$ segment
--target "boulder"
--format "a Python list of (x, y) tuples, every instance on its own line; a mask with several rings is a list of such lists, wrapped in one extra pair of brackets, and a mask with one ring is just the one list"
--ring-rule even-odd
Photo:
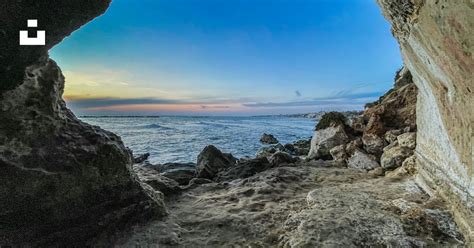
[(411, 149), (415, 149), (416, 147), (416, 132), (409, 132), (399, 135), (397, 138), (398, 143), (401, 147), (405, 147)]
[(330, 127), (343, 126), (343, 127), (347, 125), (348, 121), (347, 117), (343, 114), (339, 112), (329, 112), (324, 114), (318, 122), (315, 128), (316, 131), (326, 129)]
[(278, 141), (273, 135), (264, 133), (261, 137), (260, 140), (261, 143), (266, 144), (275, 144), (279, 143)]
[(356, 149), (361, 148), (362, 148), (363, 144), (361, 138), (356, 138), (350, 142), (345, 146), (345, 150), (348, 155), (352, 155), (355, 151)]
[(287, 152), (288, 151), (282, 144), (278, 143), (273, 145), (263, 147), (258, 150), (256, 156), (257, 158), (266, 157), (268, 158), (275, 153), (279, 151)]
[(340, 145), (335, 147), (330, 150), (330, 153), (334, 161), (337, 165), (346, 165), (346, 161), (348, 157), (348, 156), (345, 149), (346, 146), (344, 145)]
[(258, 158), (244, 161), (240, 162), (234, 166), (225, 170), (220, 171), (216, 179), (217, 182), (229, 181), (237, 179), (246, 178), (255, 175), (255, 174), (266, 170), (272, 167), (267, 158), (263, 157), (264, 158)]
[(368, 134), (383, 135), (385, 132), (386, 128), (382, 119), (380, 116), (380, 115), (374, 113), (370, 115), (369, 120), (365, 128), (364, 133), (364, 134)]
[(351, 128), (357, 133), (363, 133), (365, 129), (365, 120), (364, 116), (359, 116), (352, 119), (351, 120)]
[(384, 140), (377, 135), (368, 133), (362, 136), (362, 139), (364, 150), (369, 153), (374, 155), (379, 156), (382, 154), (385, 144)]
[(187, 185), (196, 175), (196, 169), (194, 168), (188, 168), (182, 167), (184, 168), (173, 169), (167, 170), (161, 173), (161, 175), (165, 177), (173, 180), (179, 183), (179, 185)]
[(381, 164), (384, 169), (388, 170), (392, 170), (397, 168), (401, 166), (404, 160), (412, 155), (413, 155), (413, 150), (405, 147), (399, 146), (394, 146), (386, 150), (385, 148), (385, 150), (382, 155), (381, 160)]
[(161, 192), (165, 195), (170, 195), (180, 193), (181, 189), (176, 181), (163, 176), (155, 169), (149, 166), (143, 166), (137, 165), (133, 167), (134, 171), (137, 175), (140, 181), (149, 185), (154, 189)]
[(216, 176), (219, 171), (226, 169), (232, 166), (236, 163), (237, 159), (230, 154), (223, 153), (218, 149), (211, 145), (207, 145), (203, 150), (198, 156), (197, 161), (196, 173), (197, 177), (203, 178), (212, 179)]
[(352, 155), (351, 155), (347, 161), (347, 163), (348, 167), (353, 168), (367, 170), (372, 170), (380, 166), (374, 159), (363, 151), (359, 149), (356, 149)]
[(145, 162), (147, 159), (148, 161), (148, 159), (150, 155), (150, 153), (144, 153), (146, 154), (142, 154), (136, 157), (134, 157), (134, 163), (137, 164)]
[(331, 159), (330, 150), (335, 147), (341, 145), (346, 144), (349, 139), (342, 125), (339, 125), (334, 127), (330, 127), (316, 131), (315, 132), (311, 141), (311, 146), (310, 151), (308, 154), (308, 159), (320, 158), (327, 159)]
[(305, 139), (303, 140), (299, 140), (293, 143), (293, 145), (295, 149), (295, 155), (300, 156), (306, 156), (309, 152), (311, 144), (311, 139)]
[(390, 130), (385, 133), (384, 138), (389, 144), (394, 142), (397, 141), (397, 137), (403, 133), (403, 129), (392, 129), (394, 130)]
[(292, 157), (290, 154), (283, 152), (280, 151), (275, 153), (269, 158), (269, 162), (273, 165), (271, 166), (277, 166), (291, 164), (296, 162), (297, 160), (297, 158)]

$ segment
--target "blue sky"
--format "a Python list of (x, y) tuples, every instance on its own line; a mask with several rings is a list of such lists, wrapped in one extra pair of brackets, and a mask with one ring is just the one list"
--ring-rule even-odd
[(392, 86), (394, 73), (402, 65), (398, 46), (391, 35), (389, 25), (383, 18), (374, 0), (175, 0), (114, 0), (106, 13), (74, 33), (51, 51), (51, 57), (59, 63), (66, 77), (66, 89), (65, 96), (69, 106), (78, 114), (148, 114), (182, 114), (241, 115), (298, 113), (328, 110), (360, 109), (367, 102), (375, 99)]

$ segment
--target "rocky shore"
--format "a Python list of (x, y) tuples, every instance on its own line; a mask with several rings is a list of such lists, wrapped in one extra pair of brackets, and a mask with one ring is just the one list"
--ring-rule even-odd
[(377, 101), (368, 105), (363, 113), (350, 119), (341, 113), (331, 112), (322, 116), (311, 140), (302, 140), (283, 145), (271, 134), (262, 134), (261, 142), (269, 145), (262, 149), (252, 158), (236, 158), (211, 145), (204, 148), (198, 157), (196, 164), (175, 164), (153, 165), (139, 159), (140, 163), (134, 165), (134, 170), (142, 182), (163, 193), (163, 200), (167, 208), (167, 216), (157, 221), (142, 225), (118, 239), (117, 246), (129, 247), (135, 244), (165, 247), (219, 247), (228, 245), (256, 247), (361, 247), (385, 246), (404, 247), (463, 246), (464, 240), (444, 202), (439, 198), (431, 197), (418, 186), (413, 176), (416, 172), (416, 158), (413, 153), (416, 146), (416, 127), (415, 112), (417, 89), (413, 83), (410, 72), (404, 68), (397, 73), (395, 87)]
[[(111, 0), (16, 1), (8, 0), (1, 7), (0, 29), (0, 213), (0, 246), (11, 247), (226, 247), (455, 247), (472, 246), (474, 238), (474, 184), (472, 150), (474, 50), (473, 22), (474, 18), (474, 5), (467, 1), (377, 0), (385, 16), (392, 23), (392, 32), (399, 42), (406, 67), (398, 72), (394, 88), (374, 103), (368, 104), (363, 114), (352, 119), (337, 113), (329, 113), (321, 117), (311, 140), (298, 141), (292, 144), (273, 144), (251, 158), (236, 158), (212, 146), (205, 147), (194, 164), (176, 164), (154, 165), (146, 163), (146, 156), (134, 159), (119, 137), (112, 133), (82, 122), (67, 108), (62, 96), (65, 80), (59, 66), (49, 58), (48, 51), (75, 30), (107, 10)], [(18, 27), (23, 27), (27, 16), (35, 16), (42, 20), (41, 27), (49, 31), (46, 46), (18, 47)]]

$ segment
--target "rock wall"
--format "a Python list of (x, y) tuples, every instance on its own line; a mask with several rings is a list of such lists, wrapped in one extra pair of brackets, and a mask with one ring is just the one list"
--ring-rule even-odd
[[(6, 0), (0, 2), (0, 188), (0, 246), (51, 246), (89, 246), (97, 236), (107, 236), (107, 232), (127, 227), (131, 223), (154, 217), (165, 213), (161, 194), (148, 187), (144, 190), (131, 171), (132, 161), (131, 153), (126, 149), (118, 136), (80, 121), (67, 108), (62, 98), (65, 80), (58, 66), (48, 56), (48, 50), (76, 29), (107, 10), (110, 0), (51, 0), (47, 1), (29, 0)], [(39, 28), (47, 31), (47, 46), (18, 46), (18, 31), (26, 28), (27, 18), (38, 18)]]
[(416, 155), (419, 162), (419, 179), (427, 188), (444, 197), (451, 206), (458, 223), (463, 230), (468, 242), (474, 242), (474, 172), (473, 163), (474, 157), (473, 134), (474, 111), (474, 2), (470, 0), (453, 1), (449, 0), (377, 0), (382, 9), (385, 16), (392, 24), (392, 32), (399, 42), (405, 64), (412, 74), (419, 91), (417, 106), (417, 123), (418, 127)]

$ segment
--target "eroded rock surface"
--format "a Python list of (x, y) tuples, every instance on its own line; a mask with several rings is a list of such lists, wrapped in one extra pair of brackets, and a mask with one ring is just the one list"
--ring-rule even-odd
[[(62, 97), (65, 79), (56, 63), (48, 58), (47, 50), (59, 42), (73, 31), (103, 12), (109, 4), (108, 0), (18, 1), (8, 0), (0, 2), (0, 35), (2, 39), (0, 46), (0, 224), (0, 246), (9, 245), (22, 246), (26, 245), (41, 246), (80, 246), (91, 243), (96, 237), (125, 228), (130, 224), (165, 214), (160, 192), (143, 188), (131, 171), (132, 157), (118, 136), (80, 121), (67, 109)], [(27, 18), (32, 16), (40, 20), (40, 27), (47, 30), (47, 46), (18, 47), (18, 30), (25, 28)]]
[(405, 64), (412, 74), (419, 91), (417, 106), (417, 123), (418, 127), (416, 152), (419, 165), (419, 178), (429, 187), (435, 189), (434, 193), (440, 194), (452, 203), (452, 208), (466, 235), (474, 243), (474, 190), (473, 145), (474, 103), (474, 2), (466, 0), (461, 1), (391, 0), (377, 0), (382, 8), (384, 14), (392, 24), (392, 32), (399, 41)]
[(196, 187), (183, 193), (183, 197), (176, 199), (169, 198), (166, 203), (171, 213), (164, 220), (138, 227), (131, 233), (122, 236), (116, 245), (120, 247), (143, 246), (176, 247), (364, 247), (462, 247), (462, 237), (457, 230), (456, 225), (443, 203), (423, 192), (410, 177), (396, 180), (384, 177), (375, 177), (365, 172), (349, 169), (323, 168), (302, 164), (301, 166), (272, 168), (248, 178), (221, 183), (210, 183)]

